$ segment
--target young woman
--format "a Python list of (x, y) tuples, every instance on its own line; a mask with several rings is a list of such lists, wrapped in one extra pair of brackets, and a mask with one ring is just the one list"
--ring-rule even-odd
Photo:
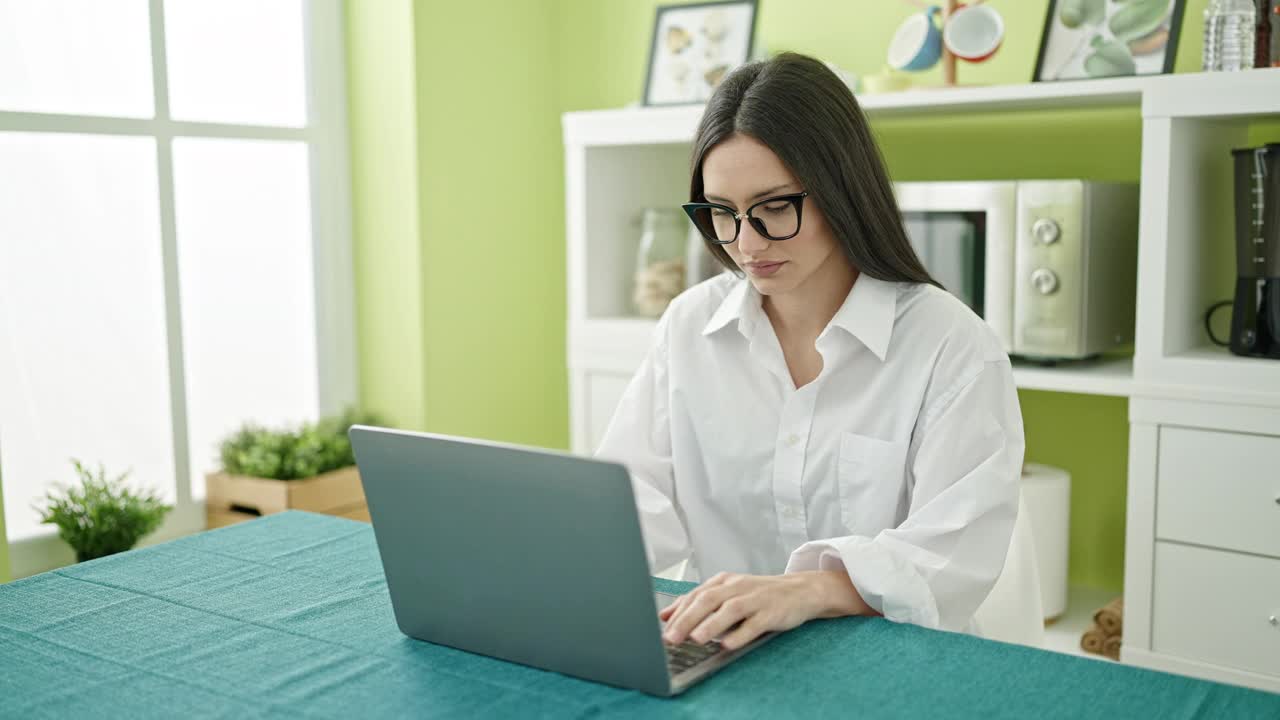
[(691, 288), (673, 301), (657, 325), (654, 343), (621, 400), (596, 454), (626, 464), (632, 474), (651, 567), (656, 572), (688, 559), (686, 578), (706, 581), (662, 612), (667, 643), (720, 639), (725, 648), (739, 648), (766, 631), (787, 630), (815, 618), (873, 614), (930, 627), (980, 632), (971, 620), (1003, 569), (1015, 518), (1025, 440), (1009, 359), (993, 332), (968, 307), (936, 285), (913, 252), (869, 126), (849, 89), (821, 61), (786, 53), (732, 72), (711, 98), (694, 141), (689, 215), (728, 272)]

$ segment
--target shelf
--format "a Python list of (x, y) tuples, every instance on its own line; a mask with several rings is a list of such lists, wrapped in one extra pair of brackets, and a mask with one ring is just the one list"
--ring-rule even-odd
[(1105, 358), (1077, 361), (1050, 366), (1041, 366), (1019, 362), (1014, 362), (1014, 376), (1016, 385), (1021, 389), (1040, 390), (1086, 394), (1127, 397), (1133, 393), (1133, 357)]
[(1151, 372), (1151, 380), (1135, 393), (1175, 398), (1271, 407), (1280, 407), (1280, 359), (1246, 357), (1234, 355), (1226, 348), (1211, 345), (1197, 347), (1161, 358)]
[[(1234, 73), (1197, 73), (1008, 85), (923, 89), (858, 97), (862, 110), (873, 118), (942, 112), (991, 112), (1109, 107), (1141, 107), (1146, 117), (1245, 117), (1280, 113), (1280, 69), (1260, 69)], [(693, 139), (704, 105), (656, 108), (641, 107), (568, 113), (562, 118), (565, 145), (595, 146), (617, 145), (686, 144)]]
[[(925, 89), (859, 96), (858, 101), (864, 112), (873, 117), (938, 112), (1037, 110), (1074, 107), (1139, 107), (1143, 90), (1151, 83), (1152, 78), (1117, 78), (1113, 79), (1052, 83)], [(588, 146), (685, 143), (691, 142), (705, 105), (657, 108), (639, 107), (569, 113), (564, 116), (564, 140), (567, 145), (576, 144)]]
[(566, 146), (611, 146), (677, 144), (690, 144), (705, 106), (700, 105), (675, 107), (610, 109), (566, 113), (563, 117), (563, 139)]
[[(1225, 347), (1217, 345), (1203, 345), (1171, 356), (1175, 360), (1188, 360), (1194, 363), (1214, 363), (1222, 365), (1226, 369), (1243, 369), (1246, 373), (1250, 369), (1258, 368), (1263, 369), (1274, 369), (1276, 373), (1276, 379), (1280, 379), (1280, 361), (1266, 357), (1246, 357), (1242, 355), (1236, 355)], [(1269, 360), (1271, 364), (1267, 366)]]
[[(1230, 352), (1229, 348), (1213, 345), (1204, 345), (1170, 356), (1175, 360), (1217, 364), (1227, 371), (1240, 370), (1247, 372), (1253, 369), (1272, 370), (1276, 373), (1276, 379), (1280, 381), (1280, 360), (1275, 359), (1240, 356)], [(1280, 389), (1278, 384), (1275, 388)]]
[(1199, 73), (1161, 76), (1145, 89), (1143, 99), (1143, 118), (1248, 118), (1280, 114), (1280, 68), (1266, 68), (1235, 72)]
[(652, 319), (639, 317), (590, 317), (577, 321), (571, 320), (569, 330), (568, 366), (572, 369), (587, 369), (629, 376), (634, 373), (652, 344), (657, 321)]
[(1140, 106), (1143, 92), (1157, 77), (1131, 77), (1093, 80), (966, 87), (915, 89), (901, 92), (858, 96), (858, 102), (865, 112), (873, 117), (936, 111), (945, 112), (1045, 110), (1063, 108)]
[(1045, 627), (1044, 649), (1056, 652), (1103, 661), (1110, 661), (1102, 656), (1086, 653), (1080, 646), (1081, 636), (1092, 625), (1094, 612), (1116, 597), (1116, 592), (1091, 587), (1074, 585), (1069, 588), (1067, 608), (1065, 614)]
[(589, 316), (576, 323), (571, 323), (571, 334), (575, 331), (579, 332), (584, 340), (593, 341), (604, 339), (613, 342), (624, 342), (631, 344), (643, 341), (647, 349), (657, 324), (657, 319), (638, 316)]

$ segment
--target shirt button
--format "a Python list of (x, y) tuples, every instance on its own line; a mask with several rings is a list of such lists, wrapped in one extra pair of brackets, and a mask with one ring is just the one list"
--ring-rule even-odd
[(794, 447), (800, 442), (801, 438), (796, 434), (792, 433), (786, 437), (786, 445), (789, 447)]

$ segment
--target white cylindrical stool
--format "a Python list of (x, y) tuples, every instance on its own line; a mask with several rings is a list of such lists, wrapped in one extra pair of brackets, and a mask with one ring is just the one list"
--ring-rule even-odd
[(1046, 620), (1054, 619), (1065, 613), (1068, 596), (1069, 520), (1070, 512), (1070, 475), (1063, 469), (1032, 463), (1024, 464), (1021, 488), (1022, 496), (1031, 518), (1031, 530), (1034, 541), (1040, 581), (1042, 601)]

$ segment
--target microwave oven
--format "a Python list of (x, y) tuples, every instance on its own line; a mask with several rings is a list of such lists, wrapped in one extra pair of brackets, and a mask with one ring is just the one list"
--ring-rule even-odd
[(1011, 355), (1038, 360), (1080, 359), (1132, 342), (1134, 329), (1138, 222), (1138, 185), (1077, 180), (1019, 180), (964, 182), (895, 182), (895, 192), (910, 242), (932, 276), (988, 322)]

